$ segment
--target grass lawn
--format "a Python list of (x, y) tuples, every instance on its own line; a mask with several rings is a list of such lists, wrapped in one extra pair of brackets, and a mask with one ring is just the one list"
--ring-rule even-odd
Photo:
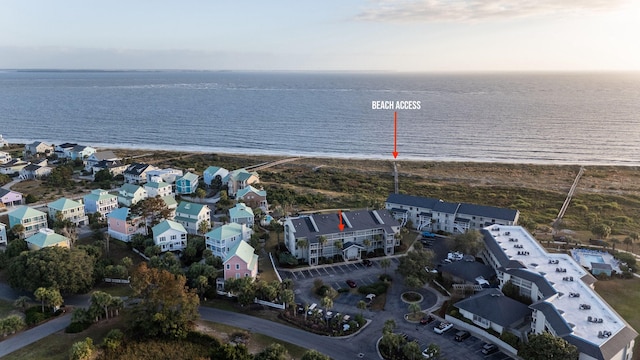
[(73, 343), (83, 340), (88, 337), (92, 338), (95, 345), (101, 345), (103, 339), (111, 329), (118, 328), (122, 329), (124, 326), (124, 317), (121, 316), (116, 318), (101, 322), (93, 325), (83, 332), (75, 334), (68, 334), (63, 331), (53, 334), (12, 353), (4, 357), (3, 360), (20, 360), (24, 359), (35, 360), (65, 360), (69, 359), (69, 350)]
[[(252, 353), (257, 353), (271, 344), (278, 343), (284, 346), (287, 350), (290, 356), (295, 359), (300, 359), (307, 349), (285, 342), (273, 338), (265, 335), (254, 333), (250, 333), (249, 341), (248, 341), (247, 346)], [(198, 330), (214, 336), (223, 342), (228, 341), (228, 335), (239, 332), (247, 333), (245, 330), (222, 324), (206, 321), (198, 321)]]
[(11, 314), (15, 309), (12, 304), (12, 302), (2, 299), (0, 299), (0, 318), (3, 318)]
[[(637, 311), (640, 307), (640, 279), (635, 278), (627, 280), (621, 279), (617, 279), (598, 281), (595, 285), (596, 291), (638, 332), (640, 329), (640, 312)], [(637, 341), (634, 350), (634, 355), (633, 359), (640, 359), (640, 345)]]

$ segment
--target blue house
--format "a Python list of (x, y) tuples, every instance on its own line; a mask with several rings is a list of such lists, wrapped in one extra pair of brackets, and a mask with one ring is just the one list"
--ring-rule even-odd
[(198, 187), (198, 183), (199, 179), (198, 175), (189, 172), (176, 180), (176, 194), (191, 194), (195, 192)]

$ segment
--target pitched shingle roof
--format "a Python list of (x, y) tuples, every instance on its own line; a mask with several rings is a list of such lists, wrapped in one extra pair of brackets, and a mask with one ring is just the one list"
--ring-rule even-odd
[(521, 303), (506, 296), (498, 289), (492, 288), (483, 291), (477, 294), (454, 304), (455, 307), (468, 311), (492, 322), (504, 327), (508, 327), (516, 322), (529, 315), (531, 312), (527, 305)]
[[(388, 234), (395, 233), (399, 223), (388, 211), (382, 210), (342, 212), (344, 228), (344, 232), (381, 228)], [(289, 219), (295, 228), (295, 238), (307, 238), (310, 243), (317, 243), (318, 237), (330, 234), (340, 233), (338, 226), (340, 221), (337, 213), (331, 214), (317, 214)]]
[(174, 221), (168, 220), (164, 220), (152, 228), (153, 235), (156, 236), (161, 234), (171, 229), (174, 230), (184, 233), (187, 233), (183, 225)]

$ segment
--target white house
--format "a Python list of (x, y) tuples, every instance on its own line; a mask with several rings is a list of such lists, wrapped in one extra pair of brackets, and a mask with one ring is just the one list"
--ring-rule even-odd
[(187, 232), (181, 224), (170, 220), (165, 220), (152, 228), (153, 238), (155, 245), (159, 246), (162, 252), (169, 251), (181, 251), (185, 249), (187, 245)]
[(206, 185), (210, 186), (217, 177), (221, 185), (223, 180), (229, 174), (228, 170), (223, 168), (214, 166), (209, 166), (203, 173), (203, 180)]
[(249, 227), (253, 227), (254, 221), (254, 214), (252, 209), (243, 203), (237, 203), (234, 207), (229, 209), (229, 218), (232, 223), (244, 224)]
[(249, 241), (253, 232), (250, 228), (243, 224), (229, 223), (213, 229), (205, 234), (205, 238), (206, 248), (212, 251), (213, 255), (221, 258), (222, 259), (226, 259), (229, 252), (238, 241)]
[(173, 196), (173, 185), (163, 182), (158, 182), (153, 181), (145, 183), (144, 188), (147, 192), (149, 198), (158, 196), (162, 197), (169, 196)]
[(12, 160), (12, 158), (10, 154), (6, 152), (0, 151), (0, 164), (5, 164), (10, 161)]
[(119, 191), (118, 198), (118, 202), (124, 206), (130, 207), (134, 205), (138, 202), (148, 197), (147, 192), (144, 188), (138, 185), (130, 184), (126, 183), (121, 186)]
[(103, 219), (108, 213), (118, 208), (118, 196), (111, 194), (106, 190), (100, 189), (93, 189), (91, 193), (83, 197), (85, 208), (86, 213), (91, 214), (98, 212)]
[(172, 184), (176, 181), (176, 179), (183, 176), (183, 171), (178, 169), (168, 168), (161, 169), (151, 170), (146, 172), (147, 182), (163, 182), (167, 183)]
[(146, 182), (147, 178), (146, 174), (148, 171), (157, 170), (155, 166), (147, 164), (138, 163), (130, 164), (124, 172), (124, 178), (126, 183), (135, 184), (142, 184)]
[(176, 215), (174, 220), (184, 226), (188, 233), (193, 234), (198, 234), (199, 232), (200, 224), (206, 220), (209, 224), (211, 220), (210, 215), (210, 208), (206, 205), (181, 201), (176, 210)]
[(50, 175), (53, 169), (47, 166), (42, 166), (34, 164), (28, 164), (19, 171), (20, 178), (25, 179), (40, 179), (49, 175)]
[(97, 151), (87, 157), (85, 163), (85, 171), (92, 171), (94, 166), (95, 166), (102, 161), (117, 161), (122, 159), (116, 155), (111, 151)]
[(7, 237), (6, 226), (5, 224), (0, 222), (0, 246), (6, 246), (8, 242)]
[(38, 141), (36, 141), (30, 144), (25, 144), (25, 155), (29, 157), (42, 155), (47, 156), (53, 154), (54, 150), (54, 146)]

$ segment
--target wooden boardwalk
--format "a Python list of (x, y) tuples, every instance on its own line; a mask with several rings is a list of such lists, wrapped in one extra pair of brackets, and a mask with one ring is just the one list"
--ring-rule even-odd
[(266, 169), (275, 166), (285, 163), (295, 161), (301, 159), (300, 157), (295, 157), (291, 158), (288, 158), (270, 162), (263, 163), (245, 168), (245, 170), (250, 171), (258, 171)]
[(575, 192), (578, 183), (585, 170), (582, 166), (575, 178), (573, 183), (561, 208), (558, 214), (556, 219), (554, 220), (553, 227), (556, 228), (561, 221), (566, 211)]

